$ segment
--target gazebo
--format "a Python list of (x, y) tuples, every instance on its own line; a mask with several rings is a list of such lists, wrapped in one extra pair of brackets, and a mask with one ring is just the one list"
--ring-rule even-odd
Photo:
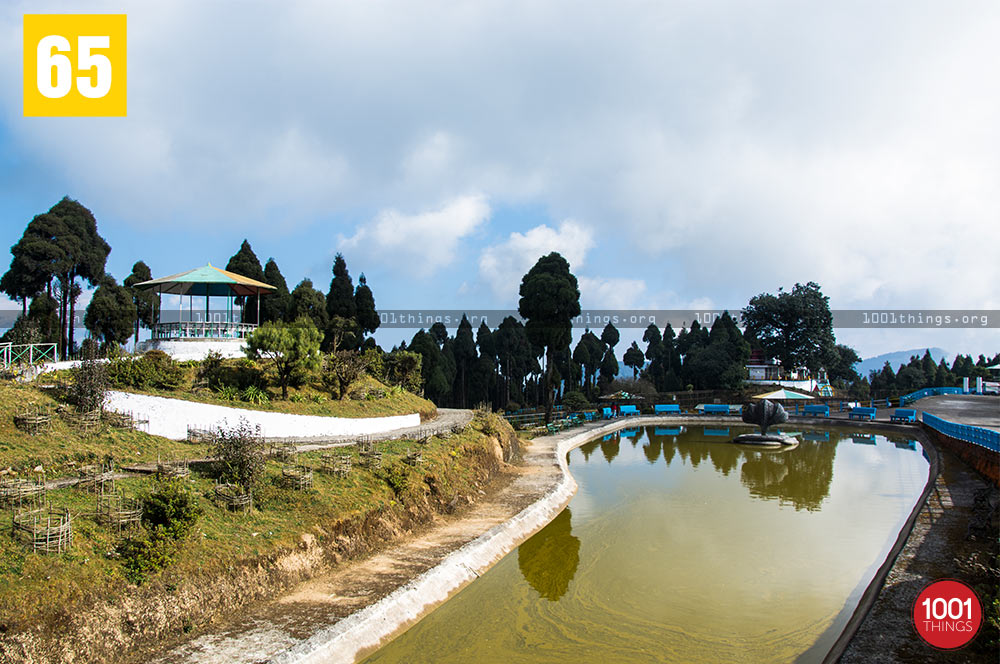
[[(158, 308), (157, 322), (153, 325), (151, 341), (181, 341), (188, 340), (209, 341), (242, 340), (256, 329), (256, 324), (243, 322), (243, 316), (236, 320), (236, 299), (240, 297), (257, 296), (257, 319), (259, 322), (259, 308), (260, 296), (276, 289), (271, 285), (208, 265), (169, 276), (138, 283), (135, 288), (157, 292), (162, 306), (162, 294), (170, 294), (182, 296), (177, 321), (160, 321), (161, 308)], [(211, 297), (226, 297), (226, 307), (222, 315), (214, 315), (210, 307)], [(184, 319), (184, 296), (188, 296), (188, 317)], [(199, 306), (196, 312), (194, 298), (198, 298)], [(200, 306), (204, 297), (204, 317)]]

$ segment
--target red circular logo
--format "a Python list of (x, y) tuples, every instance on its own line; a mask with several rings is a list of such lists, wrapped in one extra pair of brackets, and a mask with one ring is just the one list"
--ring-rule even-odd
[(928, 644), (936, 648), (949, 650), (963, 647), (973, 639), (979, 630), (982, 622), (982, 608), (979, 598), (969, 586), (962, 582), (950, 579), (944, 579), (932, 583), (919, 594), (913, 607), (912, 615), (916, 631)]

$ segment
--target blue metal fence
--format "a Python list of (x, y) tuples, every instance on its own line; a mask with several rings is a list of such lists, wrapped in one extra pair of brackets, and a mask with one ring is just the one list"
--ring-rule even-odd
[(900, 397), (900, 405), (901, 407), (925, 397), (949, 394), (962, 394), (962, 388), (958, 387), (938, 387), (934, 388), (926, 388)]
[(945, 435), (990, 449), (995, 452), (1000, 452), (1000, 432), (973, 426), (950, 422), (926, 412), (922, 412), (922, 421), (927, 425)]

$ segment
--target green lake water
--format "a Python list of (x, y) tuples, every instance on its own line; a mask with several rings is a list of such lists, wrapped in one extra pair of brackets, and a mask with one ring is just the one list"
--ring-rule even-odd
[(569, 453), (569, 465), (580, 487), (566, 511), (473, 583), (365, 662), (369, 663), (441, 663), (788, 662), (821, 660), (840, 632), (872, 576), (885, 557), (926, 483), (929, 465), (919, 445), (910, 440), (806, 430), (797, 449), (782, 452), (747, 449), (726, 442), (744, 429), (719, 430), (695, 425), (678, 428), (637, 428), (597, 439)]

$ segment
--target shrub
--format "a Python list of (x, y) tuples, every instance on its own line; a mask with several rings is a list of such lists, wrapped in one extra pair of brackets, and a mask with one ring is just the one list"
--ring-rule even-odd
[(184, 380), (184, 371), (170, 356), (161, 351), (153, 350), (138, 358), (124, 357), (113, 358), (108, 364), (107, 370), (110, 383), (118, 387), (142, 389), (154, 388), (171, 390), (180, 387)]
[(71, 389), (71, 399), (81, 411), (86, 412), (102, 409), (106, 398), (109, 384), (107, 368), (104, 363), (97, 361), (93, 355), (89, 355), (73, 373), (73, 381)]
[(251, 426), (249, 422), (241, 418), (239, 424), (231, 428), (221, 427), (217, 433), (215, 442), (210, 452), (217, 460), (221, 469), (221, 478), (225, 481), (231, 482), (249, 491), (258, 483), (264, 472), (266, 461), (264, 441), (260, 433), (260, 428)]
[(375, 347), (362, 350), (361, 355), (366, 364), (366, 372), (373, 378), (380, 381), (385, 381), (385, 353), (380, 349)]
[(122, 539), (116, 548), (117, 552), (121, 559), (125, 576), (130, 581), (138, 585), (146, 581), (149, 577), (172, 563), (173, 543), (160, 531), (147, 532), (142, 531)]
[(395, 350), (384, 356), (384, 381), (394, 385), (400, 386), (413, 393), (420, 393), (422, 382), (421, 368), (423, 356), (416, 352), (400, 350)]
[(198, 367), (198, 378), (206, 382), (210, 388), (217, 388), (220, 384), (220, 380), (223, 367), (223, 359), (220, 353), (211, 350)]
[(585, 396), (579, 391), (568, 391), (563, 395), (562, 402), (566, 409), (570, 411), (576, 411), (583, 410), (590, 407), (590, 404)]
[(184, 488), (182, 481), (175, 479), (160, 482), (155, 491), (143, 496), (143, 523), (152, 530), (160, 530), (167, 536), (173, 539), (182, 539), (188, 535), (203, 512), (199, 505), (195, 496)]
[(347, 394), (351, 384), (361, 376), (367, 366), (364, 356), (354, 351), (343, 350), (328, 354), (324, 359), (322, 382), (325, 388), (330, 391), (332, 397), (341, 400)]

